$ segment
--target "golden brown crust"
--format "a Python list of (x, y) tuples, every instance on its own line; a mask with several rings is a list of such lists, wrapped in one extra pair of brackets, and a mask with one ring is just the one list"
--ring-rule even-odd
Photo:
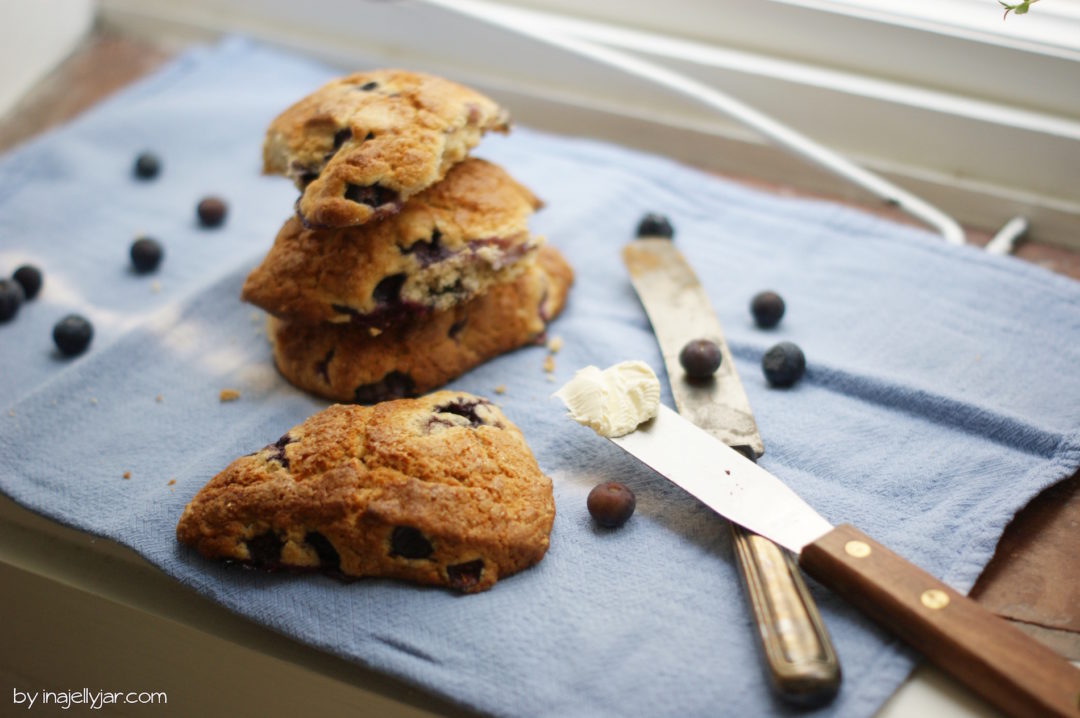
[(438, 77), (399, 70), (378, 70), (349, 75), (332, 81), (287, 109), (270, 124), (263, 145), (264, 172), (291, 176), (303, 192), (296, 209), (306, 225), (321, 227), (353, 226), (395, 213), (410, 197), (442, 179), (452, 165), (463, 160), (487, 130), (506, 131), (509, 126), (509, 114), (489, 98), (466, 87)]
[(547, 550), (554, 509), (550, 479), (542, 474), (519, 430), (493, 404), (463, 392), (440, 392), (417, 399), (388, 402), (371, 407), (334, 405), (289, 430), (278, 442), (233, 462), (211, 480), (187, 504), (177, 526), (177, 539), (208, 558), (229, 559), (268, 568), (320, 569), (355, 577), (380, 576), (451, 587), (464, 592), (484, 591), (499, 579), (538, 562)]
[(492, 284), (509, 281), (521, 270), (520, 260), (532, 254), (543, 241), (528, 234), (527, 222), (541, 201), (497, 166), (479, 159), (468, 159), (452, 168), (445, 179), (412, 198), (397, 216), (355, 227), (340, 229), (305, 229), (295, 217), (284, 223), (270, 252), (244, 282), (242, 298), (281, 318), (310, 323), (332, 321), (382, 327), (403, 316), (445, 310), (487, 290)]
[(574, 274), (557, 250), (546, 245), (536, 254), (536, 260), (513, 282), (494, 286), (487, 293), (447, 311), (438, 312), (411, 323), (396, 325), (375, 336), (365, 329), (348, 325), (289, 323), (270, 318), (267, 332), (273, 344), (275, 363), (284, 377), (296, 386), (329, 399), (366, 403), (420, 394), (440, 386), (472, 368), (496, 356), (541, 338), (547, 323), (561, 311)]

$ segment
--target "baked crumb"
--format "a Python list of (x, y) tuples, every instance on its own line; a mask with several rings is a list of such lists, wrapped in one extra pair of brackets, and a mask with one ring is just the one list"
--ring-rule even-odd
[(163, 396), (162, 394), (158, 394), (157, 396), (156, 394), (155, 400), (158, 404), (163, 402)]
[(249, 315), (252, 322), (260, 322), (262, 318), (260, 312), (253, 312)]
[(550, 374), (555, 371), (555, 364), (553, 355), (548, 354), (545, 358), (543, 365), (544, 371)]
[(220, 390), (219, 395), (219, 402), (227, 402), (234, 401), (240, 398), (241, 394), (238, 390), (229, 388)]
[(548, 374), (547, 373), (546, 378), (549, 383), (555, 383), (556, 379), (553, 374)]
[(156, 280), (151, 283), (151, 289), (153, 293), (160, 293), (162, 287), (159, 281)]
[(99, 400), (95, 397), (91, 397), (90, 400), (90, 404), (93, 405), (97, 405)]
[(170, 478), (170, 479), (167, 484), (169, 486), (173, 486), (177, 483), (176, 482), (175, 478)]
[(16, 415), (16, 413), (14, 409), (10, 409), (8, 412), (8, 416), (13, 417), (17, 416)]
[(547, 346), (547, 350), (552, 354), (558, 353), (563, 345), (563, 339), (559, 336), (554, 336), (548, 341)]
[(368, 329), (370, 337), (375, 337), (379, 336), (382, 332), (382, 330), (376, 327), (369, 327)]
[(505, 394), (506, 390), (505, 384), (500, 384), (494, 388), (494, 393), (498, 395)]
[(125, 471), (122, 476), (123, 479), (128, 480), (131, 478), (131, 472), (129, 471)]

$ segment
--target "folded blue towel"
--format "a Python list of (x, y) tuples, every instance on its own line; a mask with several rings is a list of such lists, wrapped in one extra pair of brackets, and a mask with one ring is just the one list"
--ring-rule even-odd
[[(761, 464), (785, 479), (832, 522), (851, 522), (962, 591), (971, 586), (1012, 514), (1033, 496), (1080, 466), (1080, 284), (1017, 260), (992, 256), (836, 204), (769, 195), (625, 148), (525, 130), (484, 140), (476, 153), (501, 164), (548, 202), (533, 227), (566, 255), (578, 274), (567, 309), (549, 330), (564, 341), (551, 383), (543, 370), (546, 349), (532, 346), (496, 359), (453, 382), (451, 387), (491, 396), (497, 384), (508, 388), (497, 400), (522, 430), (555, 487), (557, 513), (548, 555), (539, 565), (471, 597), (379, 579), (344, 585), (326, 577), (270, 574), (225, 568), (177, 545), (173, 530), (186, 500), (234, 458), (261, 447), (327, 404), (289, 387), (274, 370), (259, 313), (238, 301), (240, 286), (292, 209), (296, 191), (287, 180), (259, 176), (261, 135), (272, 116), (337, 73), (320, 65), (238, 39), (188, 54), (61, 129), (46, 134), (0, 160), (0, 274), (30, 260), (46, 272), (43, 294), (0, 328), (0, 488), (18, 502), (58, 521), (128, 545), (179, 581), (248, 618), (309, 644), (419, 685), (483, 712), (505, 716), (670, 716), (787, 714), (764, 680), (724, 521), (567, 417), (550, 394), (578, 368), (641, 358), (658, 370), (672, 404), (654, 337), (618, 254), (644, 212), (663, 211), (677, 228), (675, 240), (701, 277), (726, 332), (767, 449)], [(836, 701), (814, 715), (864, 716), (873, 712), (907, 675), (915, 657), (828, 592), (814, 587), (844, 667), (844, 685)], [(584, 506), (589, 488), (605, 479), (626, 482), (638, 494), (638, 512), (622, 530), (597, 531)], [(806, 377), (789, 390), (769, 389), (759, 367), (760, 354), (780, 339), (797, 342), (808, 356)], [(72, 361), (52, 350), (51, 326), (70, 310), (88, 315), (98, 331), (88, 353)], [(128, 246), (137, 232), (159, 237), (167, 253), (158, 273), (142, 277), (129, 271)], [(755, 329), (747, 307), (752, 295), (769, 287), (783, 294), (789, 310), (776, 330)], [(193, 207), (207, 193), (227, 199), (230, 216), (219, 230), (199, 229)], [(132, 179), (131, 162), (145, 148), (161, 155), (164, 172), (151, 183)], [(218, 391), (240, 389), (240, 401), (219, 403)]]

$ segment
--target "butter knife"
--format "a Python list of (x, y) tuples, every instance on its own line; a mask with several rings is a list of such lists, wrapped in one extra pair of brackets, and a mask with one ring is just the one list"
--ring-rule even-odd
[(833, 526), (781, 480), (662, 404), (654, 417), (629, 433), (609, 440), (734, 523), (748, 527), (799, 555), (798, 565), (870, 617), (915, 648), (935, 664), (1007, 714), (1019, 718), (1038, 716), (1076, 718), (1080, 713), (1080, 671), (1056, 653), (849, 524)]
[[(646, 311), (662, 352), (676, 405), (683, 417), (754, 461), (764, 450), (749, 403), (723, 336), (722, 329), (695, 274), (670, 239), (644, 236), (624, 247), (623, 258), (634, 287)], [(841, 679), (840, 665), (816, 606), (792, 557), (772, 542), (733, 523), (731, 527), (735, 551), (757, 628), (770, 681), (777, 693), (787, 701), (804, 705), (819, 705), (834, 697)], [(690, 382), (679, 361), (679, 353), (688, 341), (702, 338), (714, 341), (721, 350), (721, 364), (710, 382)]]

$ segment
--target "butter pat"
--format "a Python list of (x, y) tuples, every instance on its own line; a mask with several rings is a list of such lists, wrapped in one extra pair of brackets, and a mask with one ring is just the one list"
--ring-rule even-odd
[(611, 438), (624, 435), (633, 431), (642, 423), (656, 416), (659, 404), (660, 386), (659, 381), (650, 367), (642, 361), (625, 361), (602, 370), (594, 366), (589, 366), (577, 372), (574, 377), (555, 394), (566, 406), (572, 418), (579, 423), (589, 427), (602, 436)]

